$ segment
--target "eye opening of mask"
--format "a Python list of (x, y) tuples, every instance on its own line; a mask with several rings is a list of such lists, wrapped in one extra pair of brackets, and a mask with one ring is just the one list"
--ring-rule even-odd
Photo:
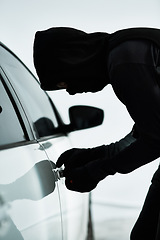
[(60, 89), (67, 89), (67, 83), (63, 81), (59, 82), (55, 85)]

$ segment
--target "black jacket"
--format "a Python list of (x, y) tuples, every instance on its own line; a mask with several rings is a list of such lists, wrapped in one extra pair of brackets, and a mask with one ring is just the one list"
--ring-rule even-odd
[(130, 29), (125, 29), (117, 31), (114, 33), (110, 34), (109, 41), (109, 49), (111, 49), (116, 46), (120, 43), (125, 41), (128, 40), (140, 39), (149, 40), (153, 42), (160, 48), (160, 29), (152, 28), (128, 28)]
[(41, 83), (41, 88), (45, 90), (53, 90), (57, 89), (57, 82), (64, 81), (68, 83), (68, 90), (70, 94), (74, 94), (78, 92), (89, 92), (87, 91), (95, 92), (100, 90), (108, 84), (107, 62), (108, 52), (122, 42), (131, 39), (147, 39), (154, 42), (158, 46), (160, 47), (160, 29), (144, 28), (134, 28), (121, 30), (111, 34), (102, 32), (92, 33), (87, 33), (73, 28), (61, 27), (57, 27), (42, 31), (38, 31), (35, 36), (34, 45), (34, 62), (38, 77)]
[[(62, 81), (66, 81), (69, 87), (68, 91), (71, 95), (77, 92), (89, 91), (94, 92), (100, 90), (110, 82), (117, 96), (127, 107), (128, 111), (135, 123), (138, 134), (138, 137), (135, 139), (131, 137), (130, 143), (125, 145), (122, 141), (106, 146), (108, 155), (111, 159), (111, 168), (121, 173), (127, 173), (147, 163), (152, 161), (160, 156), (160, 90), (159, 86), (160, 78), (156, 71), (156, 67), (160, 45), (160, 30), (149, 28), (136, 28), (121, 30), (111, 34), (105, 33), (94, 33), (88, 34), (82, 31), (70, 28), (54, 28), (36, 33), (34, 45), (34, 63), (41, 83), (41, 87), (46, 90), (55, 90), (57, 82)], [(136, 41), (139, 41), (138, 45)]]
[[(108, 69), (110, 82), (116, 95), (119, 99), (126, 107), (131, 117), (135, 123), (136, 135), (136, 140), (130, 138), (131, 144), (129, 145), (117, 154), (112, 154), (112, 167), (117, 171), (121, 173), (127, 173), (135, 169), (160, 157), (160, 85), (160, 76), (157, 71), (157, 67), (160, 50), (155, 44), (147, 40), (141, 40), (130, 40), (120, 43), (110, 51), (108, 58)], [(110, 149), (112, 150), (120, 146), (120, 143), (110, 145)]]

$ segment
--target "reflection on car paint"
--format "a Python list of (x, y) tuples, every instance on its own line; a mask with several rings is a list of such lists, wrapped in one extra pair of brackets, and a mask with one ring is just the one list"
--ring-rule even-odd
[[(44, 160), (37, 163), (25, 174), (21, 177), (19, 178), (15, 181), (9, 184), (1, 184), (0, 187), (1, 191), (4, 192), (6, 197), (7, 197), (7, 201), (11, 201), (23, 199), (28, 199), (33, 201), (37, 201), (47, 196), (53, 192), (54, 192), (56, 186), (55, 183), (59, 178), (58, 171), (55, 172), (55, 165), (52, 161)], [(11, 235), (12, 230), (16, 234), (17, 238), (16, 240), (22, 240), (23, 238), (21, 234), (11, 219), (8, 213), (9, 205), (9, 204), (5, 202), (4, 198), (0, 195), (0, 239), (5, 239), (6, 236), (8, 240), (9, 240)], [(41, 188), (41, 192), (37, 191), (34, 191), (34, 188), (32, 188), (32, 184), (31, 180), (34, 180), (34, 185), (36, 182), (36, 177), (37, 179), (37, 183), (38, 185), (40, 180)], [(22, 189), (22, 186), (26, 186), (25, 187), (24, 191), (19, 191), (19, 189)], [(24, 183), (28, 182), (29, 184), (27, 185)]]
[[(51, 170), (55, 168), (55, 164), (53, 162), (46, 160), (39, 162), (35, 164), (33, 168), (31, 168), (28, 172), (18, 179), (10, 184), (4, 184), (0, 185), (0, 187), (10, 199), (6, 199), (9, 201), (13, 201), (19, 199), (26, 199), (35, 200), (33, 201), (39, 200), (50, 194), (54, 191), (55, 187), (56, 177), (55, 173)], [(40, 180), (41, 187), (41, 191), (34, 191), (33, 186), (33, 184), (32, 179), (34, 182), (34, 186), (37, 182), (38, 185)], [(20, 191), (18, 190), (22, 188), (22, 186), (26, 186), (25, 187), (24, 191)], [(27, 185), (24, 183), (28, 183)]]

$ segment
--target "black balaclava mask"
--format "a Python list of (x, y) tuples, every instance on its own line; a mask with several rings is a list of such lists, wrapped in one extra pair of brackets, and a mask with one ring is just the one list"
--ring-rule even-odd
[(34, 63), (39, 79), (41, 83), (41, 88), (45, 90), (58, 90), (57, 83), (62, 82), (66, 82), (68, 87), (67, 88), (67, 92), (72, 95), (76, 93), (89, 92), (95, 92), (99, 91), (105, 87), (108, 83), (107, 68), (107, 49), (109, 34), (105, 33), (91, 33), (89, 34), (79, 30), (71, 28), (63, 27), (58, 27), (42, 31), (38, 31), (35, 36), (34, 47)]

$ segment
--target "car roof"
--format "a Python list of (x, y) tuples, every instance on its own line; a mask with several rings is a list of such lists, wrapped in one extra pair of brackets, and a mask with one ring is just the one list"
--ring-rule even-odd
[(11, 54), (16, 58), (17, 58), (17, 60), (21, 62), (24, 66), (32, 75), (36, 80), (37, 81), (39, 82), (35, 76), (32, 72), (24, 63), (16, 54), (3, 43), (0, 41), (0, 46), (2, 46), (4, 48)]

